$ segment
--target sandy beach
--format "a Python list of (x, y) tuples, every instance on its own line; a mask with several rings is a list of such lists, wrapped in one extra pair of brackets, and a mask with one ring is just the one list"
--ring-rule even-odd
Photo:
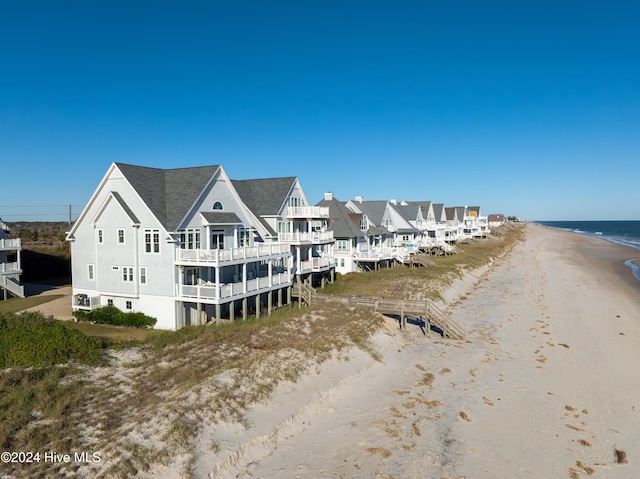
[[(348, 360), (334, 360), (317, 367), (295, 384), (280, 385), (269, 401), (255, 406), (249, 414), (249, 429), (233, 424), (219, 424), (205, 428), (197, 445), (195, 476), (222, 478), (500, 478), (640, 478), (640, 380), (635, 368), (640, 361), (640, 284), (623, 261), (640, 257), (639, 251), (599, 239), (528, 224), (526, 239), (487, 269), (465, 278), (447, 292), (447, 310), (469, 333), (466, 341), (446, 340), (435, 334), (425, 337), (417, 327), (400, 332), (393, 322), (374, 339), (383, 361), (375, 361), (362, 351), (352, 351)], [(178, 477), (176, 470), (155, 470), (158, 476)]]

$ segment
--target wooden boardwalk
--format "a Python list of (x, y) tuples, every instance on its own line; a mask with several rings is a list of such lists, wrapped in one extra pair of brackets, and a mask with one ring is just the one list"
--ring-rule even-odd
[(346, 296), (323, 294), (317, 293), (312, 287), (305, 283), (301, 284), (297, 283), (294, 287), (294, 295), (308, 304), (316, 302), (335, 302), (367, 308), (385, 315), (395, 315), (400, 317), (400, 328), (406, 328), (407, 318), (420, 318), (424, 320), (426, 334), (430, 330), (432, 325), (440, 329), (444, 338), (466, 340), (466, 331), (450, 318), (431, 301), (427, 300), (405, 300), (387, 299), (378, 297), (358, 296)]

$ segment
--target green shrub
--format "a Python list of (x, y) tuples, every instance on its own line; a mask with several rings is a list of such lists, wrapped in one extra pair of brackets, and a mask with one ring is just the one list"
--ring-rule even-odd
[(49, 317), (44, 317), (40, 312), (26, 312), (21, 314), (7, 313), (0, 315), (0, 368), (23, 366), (31, 366), (35, 367), (59, 364), (72, 360), (84, 362), (93, 362), (99, 357), (100, 351), (107, 345), (104, 339), (87, 336), (75, 329), (69, 328)]
[(107, 324), (136, 327), (139, 328), (150, 327), (156, 324), (157, 320), (140, 312), (123, 312), (114, 306), (106, 306), (97, 308), (85, 314), (83, 319), (100, 324)]

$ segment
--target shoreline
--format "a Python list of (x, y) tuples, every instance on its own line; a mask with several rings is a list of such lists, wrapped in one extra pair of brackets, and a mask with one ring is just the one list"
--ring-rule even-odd
[(632, 262), (634, 266), (640, 268), (640, 251), (636, 248), (606, 239), (595, 236), (566, 231), (561, 229), (543, 225), (535, 224), (532, 226), (548, 229), (557, 233), (562, 236), (569, 244), (569, 248), (574, 249), (570, 253), (575, 255), (581, 254), (586, 262), (592, 261), (602, 268), (611, 268), (626, 284), (629, 288), (627, 290), (629, 294), (640, 294), (640, 278), (635, 276), (633, 267), (625, 263)]

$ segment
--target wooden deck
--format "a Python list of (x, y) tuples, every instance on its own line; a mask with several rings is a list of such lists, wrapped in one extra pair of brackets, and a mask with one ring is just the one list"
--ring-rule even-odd
[(316, 302), (335, 302), (367, 308), (382, 314), (400, 316), (400, 328), (406, 328), (407, 318), (420, 318), (424, 320), (426, 333), (430, 330), (432, 325), (440, 329), (444, 338), (466, 340), (466, 331), (450, 318), (431, 301), (427, 300), (405, 300), (387, 299), (378, 297), (358, 296), (346, 296), (323, 294), (318, 293), (306, 283), (296, 283), (293, 289), (295, 296), (308, 304)]

